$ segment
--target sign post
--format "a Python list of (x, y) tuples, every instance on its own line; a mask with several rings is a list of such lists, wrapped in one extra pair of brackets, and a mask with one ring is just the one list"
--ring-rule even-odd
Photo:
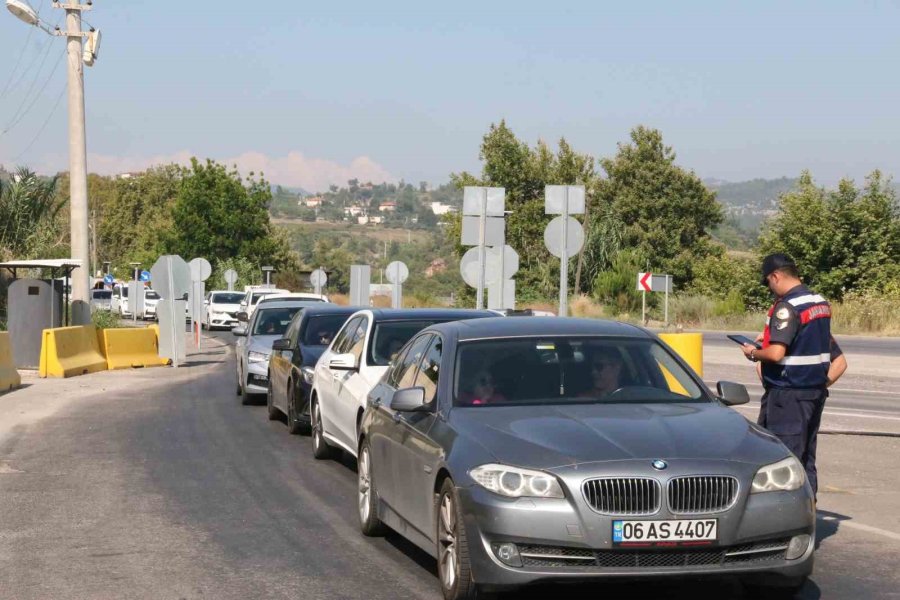
[(202, 337), (201, 332), (202, 320), (205, 307), (205, 286), (204, 282), (211, 274), (211, 264), (204, 258), (196, 258), (190, 261), (189, 266), (191, 277), (190, 308), (192, 333), (194, 336), (196, 348), (201, 349), (201, 341)]
[(189, 265), (178, 255), (164, 255), (159, 258), (150, 270), (155, 284), (155, 290), (162, 297), (157, 306), (157, 316), (159, 320), (159, 356), (172, 360), (173, 366), (177, 368), (186, 357), (184, 329), (185, 311), (185, 302), (184, 297), (190, 289), (191, 275)]
[(561, 259), (560, 268), (559, 317), (566, 317), (568, 310), (568, 260), (580, 251), (584, 243), (584, 231), (582, 225), (569, 215), (585, 213), (585, 186), (549, 185), (545, 187), (545, 214), (555, 214), (560, 215), (552, 220), (545, 230), (544, 238), (546, 246), (551, 253)]
[(409, 271), (407, 265), (401, 261), (393, 261), (387, 266), (385, 276), (388, 281), (393, 284), (392, 295), (392, 308), (402, 308), (402, 284), (408, 279)]
[(238, 273), (233, 269), (229, 269), (224, 272), (223, 276), (226, 282), (228, 287), (228, 291), (234, 291), (234, 285), (238, 279)]
[(314, 286), (315, 294), (321, 295), (324, 287), (328, 280), (327, 274), (324, 269), (321, 267), (312, 272), (310, 275), (310, 283)]
[(642, 292), (642, 323), (646, 325), (647, 321), (646, 316), (646, 292), (665, 292), (665, 298), (664, 319), (666, 324), (668, 324), (668, 301), (669, 295), (673, 290), (672, 276), (667, 274), (655, 275), (649, 272), (642, 272), (637, 274), (637, 291)]
[(274, 266), (264, 266), (260, 269), (264, 272), (266, 281), (265, 284), (266, 288), (271, 287), (271, 273), (275, 271)]
[(349, 301), (351, 306), (369, 306), (371, 270), (370, 265), (351, 265), (350, 274), (350, 296)]
[(466, 186), (464, 192), (461, 244), (465, 246), (475, 246), (480, 249), (477, 255), (479, 262), (476, 284), (476, 309), (484, 309), (484, 296), (486, 261), (486, 254), (485, 250), (487, 246), (503, 246), (505, 242), (505, 188)]

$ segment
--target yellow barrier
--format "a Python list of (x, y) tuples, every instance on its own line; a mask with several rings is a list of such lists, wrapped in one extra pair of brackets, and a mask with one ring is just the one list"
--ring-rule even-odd
[(18, 387), (21, 383), (21, 379), (14, 365), (8, 332), (0, 332), (0, 394)]
[(158, 334), (151, 327), (147, 328), (113, 328), (100, 330), (97, 335), (101, 353), (106, 358), (107, 368), (111, 370), (139, 367), (163, 366), (169, 362), (158, 356)]
[(702, 333), (662, 333), (658, 336), (667, 344), (702, 378), (703, 376), (703, 340)]
[(107, 366), (106, 360), (100, 352), (96, 331), (94, 325), (87, 325), (43, 330), (42, 347), (40, 360), (39, 373), (41, 377), (71, 377), (106, 370)]

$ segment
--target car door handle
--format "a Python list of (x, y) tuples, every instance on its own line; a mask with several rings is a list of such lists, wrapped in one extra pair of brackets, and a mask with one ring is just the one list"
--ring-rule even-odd
[(396, 412), (392, 415), (392, 417), (394, 422), (396, 423), (400, 423), (402, 419), (401, 414)]

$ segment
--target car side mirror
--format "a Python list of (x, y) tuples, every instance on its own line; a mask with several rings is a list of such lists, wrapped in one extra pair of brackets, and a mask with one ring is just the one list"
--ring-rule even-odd
[(732, 382), (725, 381), (721, 381), (717, 383), (718, 398), (725, 404), (729, 406), (739, 405), (748, 403), (750, 399), (748, 391), (744, 385)]
[(248, 316), (247, 312), (243, 311), (237, 313), (236, 318), (241, 322), (247, 322), (248, 320)]
[(247, 335), (247, 331), (245, 327), (236, 327), (232, 329), (232, 332), (234, 336), (242, 337), (246, 337)]
[(272, 348), (275, 351), (287, 351), (291, 350), (290, 338), (284, 338), (273, 341)]
[(347, 353), (343, 354), (339, 354), (331, 357), (328, 364), (331, 369), (340, 370), (352, 371), (357, 369), (356, 356), (351, 353)]
[(402, 412), (413, 412), (420, 411), (425, 409), (425, 391), (423, 387), (411, 387), (398, 390), (394, 393), (391, 399), (390, 408), (395, 411)]

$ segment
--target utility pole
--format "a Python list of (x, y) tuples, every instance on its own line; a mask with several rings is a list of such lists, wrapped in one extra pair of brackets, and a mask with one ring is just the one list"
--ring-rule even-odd
[(89, 247), (86, 143), (83, 70), (83, 49), (81, 23), (81, 11), (90, 9), (90, 5), (83, 5), (80, 0), (68, 0), (67, 4), (53, 3), (54, 7), (66, 10), (66, 23), (68, 74), (69, 156), (71, 226), (70, 233), (72, 258), (81, 261), (81, 268), (73, 271), (72, 286), (72, 312), (73, 324), (78, 325), (90, 323), (89, 280), (90, 260)]

